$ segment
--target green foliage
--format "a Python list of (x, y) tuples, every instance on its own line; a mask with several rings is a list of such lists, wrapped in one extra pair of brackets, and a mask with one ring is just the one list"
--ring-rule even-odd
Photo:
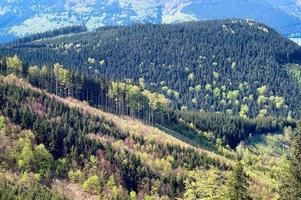
[(61, 158), (61, 159), (56, 160), (55, 168), (55, 172), (57, 176), (59, 176), (63, 177), (67, 174), (68, 168), (68, 164), (65, 158)]
[(0, 115), (0, 131), (6, 130), (5, 129), (6, 125), (5, 124), (5, 117)]
[(202, 199), (206, 200), (217, 199), (221, 200), (224, 199), (224, 190), (225, 178), (223, 174), (221, 172), (214, 168), (213, 168), (209, 170), (203, 170), (193, 171), (189, 172), (188, 177), (185, 181), (185, 187), (184, 198), (182, 199), (189, 200), (193, 200)]
[(14, 151), (12, 152), (12, 156), (15, 160), (19, 168), (23, 171), (28, 172), (32, 171), (36, 172), (40, 174), (44, 177), (48, 177), (53, 174), (51, 174), (54, 160), (53, 157), (45, 147), (43, 144), (42, 144), (35, 146), (34, 143), (35, 137), (33, 133), (29, 131), (24, 133), (23, 137), (19, 138), (14, 147)]
[(205, 85), (205, 90), (210, 91), (212, 90), (212, 85), (208, 83), (208, 84)]
[(248, 191), (248, 185), (249, 187), (248, 179), (245, 175), (244, 173), (244, 169), (242, 164), (241, 161), (238, 161), (234, 170), (229, 178), (229, 179), (227, 183), (227, 199), (234, 200), (249, 200), (251, 199), (249, 194)]
[[(231, 109), (234, 115), (239, 115), (240, 107), (237, 102), (248, 105), (250, 111), (247, 117), (256, 118), (263, 104), (255, 105), (253, 101), (242, 102), (243, 98), (253, 95), (255, 100), (260, 96), (276, 96), (283, 97), (287, 106), (275, 109), (275, 104), (265, 103), (268, 114), (275, 117), (286, 117), (289, 111), (292, 111), (292, 117), (297, 118), (301, 117), (299, 74), (300, 76), (300, 47), (284, 38), (274, 31), (264, 32), (257, 29), (263, 25), (259, 23), (250, 26), (248, 20), (237, 20), (237, 24), (230, 20), (213, 20), (215, 21), (196, 22), (168, 25), (136, 25), (128, 27), (100, 28), (96, 31), (69, 35), (52, 39), (46, 38), (39, 40), (20, 40), (24, 42), (3, 45), (0, 50), (0, 55), (5, 61), (5, 57), (16, 54), (23, 59), (24, 63), (41, 66), (46, 65), (51, 66), (58, 61), (72, 71), (96, 78), (102, 77), (116, 81), (124, 81), (126, 77), (131, 80), (133, 84), (139, 85), (139, 79), (143, 77), (145, 89), (155, 92), (162, 92), (160, 82), (164, 81), (164, 89), (168, 88), (171, 100), (171, 108), (176, 109), (186, 103), (188, 110), (198, 110), (203, 109), (208, 112), (221, 112), (226, 113), (227, 109)], [(74, 83), (84, 83), (92, 86), (79, 95), (81, 100), (85, 100), (94, 105), (110, 105), (105, 102), (106, 95), (94, 88), (99, 84), (83, 80), (78, 80)], [(239, 90), (238, 96), (224, 105), (219, 103), (221, 99), (227, 100), (227, 96), (216, 98), (212, 92), (214, 88), (221, 88), (226, 85), (225, 95), (232, 91)], [(207, 83), (213, 86), (195, 94), (189, 94), (189, 87), (200, 85), (203, 89)], [(240, 37), (234, 38), (229, 32), (222, 30), (223, 25), (231, 29)], [(64, 95), (70, 86), (63, 87), (65, 91), (57, 91)], [(194, 103), (193, 98), (198, 98), (198, 104)], [(173, 95), (173, 90), (182, 95)], [(5, 70), (6, 62), (0, 66)], [(68, 94), (73, 95), (74, 89)], [(25, 73), (28, 66), (24, 66)], [(135, 43), (130, 41), (142, 41)], [(269, 72), (268, 76), (263, 72)], [(289, 73), (295, 81), (290, 78)], [(208, 41), (213, 42), (208, 45)]]
[(241, 117), (246, 118), (248, 114), (249, 110), (249, 107), (247, 105), (243, 105), (242, 104), (241, 109), (240, 113), (239, 113)]
[(257, 91), (259, 95), (263, 95), (263, 97), (266, 93), (267, 91), (267, 87), (268, 86), (264, 85), (262, 86), (258, 88), (257, 87)]
[(45, 147), (42, 143), (34, 148), (34, 165), (37, 169), (35, 170), (40, 174), (47, 177), (52, 175), (53, 165), (54, 159), (53, 157)]
[(3, 200), (16, 200), (20, 199), (25, 200), (62, 200), (66, 199), (58, 194), (57, 194), (43, 186), (36, 183), (32, 183), (28, 182), (25, 184), (20, 184), (7, 179), (2, 175), (4, 174), (0, 174), (0, 199)]
[(76, 171), (70, 170), (68, 173), (68, 177), (72, 182), (81, 183), (83, 180), (83, 174), (80, 169), (79, 169), (75, 170)]
[(100, 180), (98, 176), (94, 175), (90, 177), (83, 183), (83, 188), (86, 192), (87, 191), (91, 192), (96, 193), (100, 191)]
[[(240, 117), (227, 115), (220, 113), (192, 112), (184, 111), (179, 112), (171, 112), (171, 115), (169, 117), (169, 121), (166, 121), (165, 126), (169, 127), (174, 130), (189, 138), (194, 140), (196, 142), (203, 142), (203, 140), (197, 136), (203, 135), (205, 131), (214, 133), (214, 139), (222, 139), (223, 143), (232, 146), (230, 147), (235, 147), (243, 140), (247, 138), (252, 134), (258, 134), (273, 133), (278, 132), (283, 130), (285, 126), (290, 126), (295, 127), (296, 125), (294, 122), (283, 119), (264, 117), (256, 119), (250, 119), (245, 116)], [(190, 124), (194, 124), (195, 128), (194, 130), (188, 127)], [(247, 111), (247, 107), (244, 106), (243, 115)], [(189, 129), (191, 133), (189, 135), (188, 131)]]
[(285, 102), (284, 98), (282, 97), (280, 97), (276, 96), (274, 101), (275, 101), (276, 108), (280, 109), (283, 105)]
[(257, 101), (258, 105), (262, 105), (262, 104), (266, 103), (267, 99), (268, 98), (263, 95), (262, 95), (258, 96), (258, 97)]
[(97, 61), (93, 58), (88, 57), (90, 58), (87, 59), (87, 63), (90, 64), (95, 64), (96, 62)]
[(188, 77), (189, 82), (190, 81), (194, 81), (195, 80), (195, 76), (194, 73), (190, 73)]
[(33, 144), (34, 136), (32, 132), (26, 132), (23, 137), (19, 139), (16, 143), (14, 151), (12, 154), (13, 157), (16, 161), (19, 168), (24, 171), (30, 171), (32, 166), (33, 166), (34, 160)]
[(130, 193), (130, 200), (137, 200), (137, 196), (136, 192), (132, 191)]
[(297, 83), (297, 85), (298, 83), (300, 87), (301, 85), (301, 66), (298, 64), (292, 65), (288, 64), (286, 67), (288, 68), (289, 72), (292, 77)]
[(237, 99), (240, 93), (239, 90), (235, 90), (233, 91), (229, 91), (227, 95), (227, 97), (229, 100), (233, 100)]
[(40, 81), (39, 78), (41, 77), (40, 73), (40, 69), (39, 67), (35, 65), (36, 66), (33, 66), (29, 67), (28, 72), (28, 77), (34, 85), (38, 85)]
[(22, 64), (23, 66), (22, 62), (16, 54), (15, 56), (11, 57), (7, 57), (6, 59), (6, 63), (9, 73), (20, 74), (22, 71)]
[(300, 158), (301, 152), (301, 124), (300, 124), (296, 133), (292, 134), (292, 138), (290, 156), (288, 160), (288, 166), (283, 172), (283, 176), (280, 187), (279, 191), (281, 200), (291, 200), (300, 199), (301, 197), (301, 156)]
[[(217, 68), (223, 65), (217, 56), (218, 62), (208, 61), (213, 69), (213, 78), (211, 71), (205, 68), (204, 72), (186, 68), (194, 76), (183, 81), (178, 77), (179, 81), (172, 85), (162, 72), (164, 80), (158, 74), (158, 79), (167, 81), (167, 85), (164, 90), (173, 101), (154, 91), (160, 90), (156, 84), (149, 84), (157, 70), (143, 80), (136, 78), (132, 81), (116, 82), (107, 81), (96, 76), (90, 76), (66, 69), (60, 64), (41, 68), (33, 67), (28, 69), (28, 78), (33, 85), (46, 89), (63, 97), (74, 97), (80, 100), (85, 100), (91, 104), (120, 115), (130, 115), (152, 124), (159, 123), (164, 126), (171, 127), (183, 136), (192, 139), (198, 145), (203, 144), (207, 135), (220, 146), (228, 144), (234, 147), (242, 140), (252, 134), (258, 134), (281, 131), (288, 122), (277, 118), (263, 118), (269, 114), (287, 116), (288, 110), (284, 104), (288, 101), (278, 94), (273, 94), (274, 89), (270, 85), (257, 88), (261, 83), (239, 83), (235, 80), (239, 75), (228, 77)], [(76, 161), (77, 171), (69, 170), (68, 177), (73, 181), (81, 184), (86, 191), (95, 192), (99, 188), (95, 184), (103, 181), (98, 175), (91, 172), (87, 172), (81, 168), (96, 151), (102, 149), (105, 159), (102, 163), (105, 169), (112, 168), (109, 174), (116, 171), (118, 180), (112, 175), (106, 185), (110, 190), (110, 196), (116, 199), (125, 197), (122, 186), (116, 186), (120, 183), (124, 183), (124, 187), (130, 191), (147, 191), (146, 198), (157, 199), (161, 196), (168, 196), (172, 198), (182, 195), (183, 189), (183, 180), (173, 173), (175, 169), (186, 171), (202, 166), (209, 167), (213, 165), (221, 169), (228, 168), (223, 163), (195, 150), (172, 145), (152, 145), (153, 150), (157, 153), (151, 166), (146, 165), (143, 159), (131, 149), (147, 142), (142, 139), (134, 138), (127, 133), (120, 132), (113, 123), (88, 114), (84, 114), (78, 109), (70, 109), (65, 105), (44, 95), (15, 87), (10, 87), (0, 84), (0, 107), (6, 117), (23, 128), (32, 129), (36, 137), (28, 136), (17, 145), (14, 156), (21, 170), (25, 171), (24, 180), (28, 171), (33, 171), (37, 173), (35, 177), (52, 175), (50, 170), (57, 170), (56, 174), (64, 175), (69, 169), (68, 165), (71, 160)], [(189, 195), (216, 196), (224, 194), (216, 191), (216, 184), (220, 185), (218, 177), (215, 172), (207, 177), (209, 189), (201, 182), (192, 179), (187, 185), (187, 198), (195, 198)], [(244, 193), (246, 186), (243, 177), (243, 170), (237, 170), (229, 183), (233, 196), (240, 192), (239, 198), (244, 199)], [(100, 145), (86, 137), (88, 133), (119, 142), (131, 150), (118, 149), (107, 144)], [(198, 113), (180, 112), (173, 110), (181, 106), (185, 110), (201, 108), (210, 112), (228, 110), (235, 115), (240, 113), (241, 117), (215, 113)], [(193, 186), (200, 183), (204, 189), (200, 191)], [(257, 106), (252, 100), (253, 96), (260, 100)], [(255, 117), (259, 112), (259, 119), (248, 119), (249, 115)], [(237, 61), (237, 72), (243, 64)], [(208, 80), (197, 79), (207, 74)], [(92, 158), (89, 162), (96, 164), (96, 160)], [(201, 194), (194, 194), (192, 190), (199, 192)], [(41, 145), (35, 145), (34, 139)], [(140, 82), (140, 87), (133, 84)], [(241, 191), (234, 191), (239, 186)], [(99, 69), (93, 72), (98, 75)], [(184, 101), (188, 107), (182, 106)], [(220, 85), (228, 83), (227, 87)], [(242, 179), (242, 185), (237, 184)], [(96, 67), (97, 62), (91, 63)], [(221, 83), (216, 81), (221, 78)], [(185, 98), (192, 101), (186, 102)], [(187, 96), (189, 89), (191, 93)], [(178, 85), (183, 82), (183, 86)]]

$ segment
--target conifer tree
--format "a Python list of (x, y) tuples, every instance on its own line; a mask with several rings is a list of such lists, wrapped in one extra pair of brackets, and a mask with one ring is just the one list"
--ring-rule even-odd
[(245, 174), (244, 173), (244, 169), (240, 159), (239, 159), (233, 172), (229, 178), (227, 186), (228, 191), (227, 194), (229, 200), (247, 200), (251, 199), (248, 193), (248, 180)]
[(281, 184), (279, 194), (280, 192), (280, 199), (283, 200), (292, 200), (301, 199), (301, 124), (299, 124), (297, 133), (293, 133), (289, 160), (288, 161), (288, 167), (284, 170), (283, 175), (283, 179)]

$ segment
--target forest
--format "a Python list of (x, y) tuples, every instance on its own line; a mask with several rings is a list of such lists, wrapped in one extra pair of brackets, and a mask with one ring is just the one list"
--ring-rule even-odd
[(301, 134), (301, 48), (263, 24), (248, 20), (231, 19), (166, 25), (134, 25), (123, 27), (104, 27), (89, 33), (85, 27), (73, 26), (30, 36), (0, 46), (0, 200), (31, 199), (46, 200), (77, 199), (79, 195), (84, 199), (133, 200), (167, 200), (171, 199), (188, 200), (204, 199), (235, 200), (266, 199), (294, 200), (301, 198), (300, 164)]
[[(253, 160), (246, 164), (247, 158), (244, 154), (250, 156), (250, 151), (241, 152), (242, 144), (237, 147), (236, 151), (217, 145), (221, 150), (218, 155), (206, 152), (170, 138), (161, 133), (161, 140), (153, 139), (154, 135), (150, 137), (140, 133), (139, 135), (124, 131), (115, 122), (107, 120), (105, 116), (90, 111), (87, 107), (75, 107), (69, 104), (70, 100), (64, 101), (59, 96), (48, 93), (32, 86), (25, 81), (11, 74), (0, 79), (0, 148), (1, 152), (0, 177), (0, 199), (72, 199), (72, 191), (68, 191), (69, 186), (75, 187), (87, 197), (110, 199), (150, 199), (201, 199), (205, 198), (214, 199), (251, 199), (276, 197), (282, 199), (295, 199), (300, 196), (300, 192), (296, 189), (300, 183), (297, 178), (299, 161), (298, 153), (301, 146), (299, 128), (287, 132), (288, 140), (292, 142), (291, 149), (283, 161), (280, 174), (274, 170), (259, 177), (253, 174), (255, 171), (262, 170), (254, 165), (246, 168)], [(263, 181), (267, 176), (278, 182), (279, 186), (266, 185)], [(272, 167), (271, 163), (260, 167)], [(61, 188), (64, 192), (59, 192)], [(185, 113), (181, 113), (184, 117)]]
[[(3, 129), (7, 135), (17, 141), (5, 151), (9, 156), (4, 155), (3, 166), (9, 167), (8, 163), (14, 163), (30, 180), (30, 172), (36, 173), (34, 175), (45, 181), (55, 177), (68, 178), (80, 183), (85, 177), (84, 173), (105, 181), (121, 181), (123, 185), (115, 195), (122, 195), (127, 191), (132, 191), (144, 196), (154, 192), (161, 196), (168, 196), (173, 198), (182, 194), (185, 188), (185, 170), (192, 170), (199, 167), (207, 168), (214, 166), (222, 170), (229, 169), (228, 165), (203, 153), (199, 152), (192, 148), (184, 148), (178, 145), (162, 144), (155, 141), (146, 141), (143, 137), (135, 136), (119, 131), (113, 123), (97, 116), (93, 116), (81, 110), (71, 108), (44, 94), (14, 86), (0, 83), (0, 109), (3, 115), (12, 123), (17, 125), (22, 130), (32, 130), (32, 132), (11, 133), (11, 128), (5, 128), (4, 120), (2, 116)], [(139, 149), (159, 159), (155, 166), (151, 166), (139, 157)], [(94, 167), (92, 176), (89, 168), (92, 162), (97, 162), (94, 156), (103, 161)], [(107, 142), (100, 140), (92, 140), (91, 136), (95, 137), (106, 138)], [(90, 182), (88, 177), (83, 183), (83, 187)], [(113, 141), (120, 143), (122, 147), (116, 147)], [(82, 173), (81, 170), (88, 170)], [(92, 178), (92, 188), (94, 182)], [(156, 187), (156, 191), (151, 190)]]
[[(0, 49), (0, 57), (17, 55), (29, 66), (36, 65), (40, 67), (44, 65), (51, 66), (58, 62), (66, 68), (89, 75), (105, 78), (116, 81), (130, 81), (136, 85), (143, 83), (146, 89), (163, 94), (171, 100), (171, 106), (175, 109), (212, 112), (219, 112), (253, 118), (262, 116), (289, 117), (300, 118), (300, 86), (290, 67), (282, 67), (286, 65), (301, 65), (301, 48), (293, 42), (285, 38), (269, 27), (251, 20), (219, 20), (200, 22), (194, 22), (170, 25), (135, 25), (123, 27), (108, 27), (100, 28), (94, 32), (81, 32), (85, 29), (77, 27), (45, 34), (38, 37), (34, 36), (23, 41), (2, 45)], [(74, 34), (68, 34), (73, 30)]]
[[(243, 139), (247, 138), (252, 134), (256, 134), (275, 133), (281, 131), (287, 126), (296, 127), (296, 123), (294, 119), (290, 118), (279, 118), (268, 116), (262, 116), (255, 119), (250, 119), (245, 116), (238, 115), (234, 116), (228, 114), (207, 112), (192, 112), (174, 109), (170, 106), (172, 101), (164, 95), (159, 93), (150, 91), (146, 89), (143, 81), (140, 81), (139, 85), (135, 85), (129, 81), (121, 82), (111, 81), (107, 79), (101, 78), (96, 75), (88, 75), (82, 74), (76, 71), (65, 69), (63, 65), (57, 63), (52, 66), (43, 65), (40, 69), (37, 65), (31, 66), (24, 65), (22, 60), (15, 56), (11, 57), (5, 57), (1, 59), (0, 68), (0, 74), (5, 76), (12, 74), (26, 78), (32, 85), (62, 97), (72, 97), (79, 100), (88, 102), (91, 105), (121, 116), (129, 116), (143, 121), (151, 125), (159, 125), (177, 132), (185, 137), (189, 138), (199, 145), (204, 143), (204, 141), (213, 139), (213, 143), (218, 139), (222, 139), (223, 143), (232, 147), (236, 147)], [(213, 132), (213, 138), (208, 138), (207, 132)]]

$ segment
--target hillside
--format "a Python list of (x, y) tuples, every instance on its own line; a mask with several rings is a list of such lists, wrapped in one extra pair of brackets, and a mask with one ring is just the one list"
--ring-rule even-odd
[[(230, 166), (217, 156), (194, 148), (155, 129), (144, 125), (140, 122), (131, 122), (137, 127), (123, 128), (111, 121), (109, 115), (90, 107), (77, 104), (75, 108), (72, 102), (31, 87), (25, 82), (21, 82), (17, 79), (12, 77), (1, 78), (0, 88), (1, 113), (6, 118), (1, 117), (1, 135), (3, 139), (0, 146), (3, 150), (1, 168), (5, 170), (5, 174), (16, 173), (21, 177), (18, 183), (30, 181), (52, 184), (51, 180), (55, 178), (61, 180), (65, 179), (78, 185), (91, 194), (98, 195), (112, 199), (129, 199), (129, 193), (144, 197), (148, 196), (167, 196), (173, 199), (181, 196), (185, 188), (184, 181), (188, 171), (201, 167), (208, 168), (214, 166), (222, 170), (228, 170)], [(89, 182), (90, 177), (97, 177), (100, 183)], [(13, 85), (18, 82), (22, 87)], [(16, 128), (10, 128), (16, 124)], [(9, 142), (4, 146), (5, 141)]]
[[(84, 200), (196, 200), (200, 199), (215, 200), (301, 200), (301, 47), (266, 25), (249, 19), (228, 19), (174, 24), (140, 24), (125, 26), (109, 26), (90, 31), (91, 27), (79, 26), (70, 26), (28, 36), (0, 46), (0, 200)], [(123, 2), (123, 8), (129, 9), (122, 14), (124, 20), (141, 12), (147, 4), (148, 11), (143, 22), (147, 21), (150, 13), (156, 14), (151, 8), (159, 6), (163, 16), (166, 9), (175, 16), (188, 17), (182, 13), (206, 5), (208, 12), (219, 4), (227, 11), (220, 10), (219, 14), (254, 14), (257, 7), (274, 10), (262, 17), (284, 16), (284, 12), (295, 13), (289, 17), (299, 18), (299, 3), (288, 0), (240, 1), (236, 0), (222, 1), (161, 1)], [(68, 18), (75, 20), (73, 13), (85, 13), (85, 20), (89, 20), (89, 16), (99, 2), (95, 0), (84, 1), (70, 0), (60, 2), (56, 0), (44, 1), (29, 0), (30, 9), (64, 12)], [(23, 5), (22, 1), (10, 1), (0, 2), (0, 24), (4, 10), (1, 5)], [(110, 2), (110, 12), (121, 12), (118, 0)], [(228, 12), (225, 5), (235, 5), (244, 9), (239, 12)], [(293, 20), (283, 17), (279, 24)], [(106, 5), (109, 1), (102, 1), (99, 8)], [(130, 8), (135, 2), (135, 14)], [(106, 16), (115, 22), (115, 17)], [(292, 3), (298, 7), (293, 10)]]
[(29, 38), (23, 41), (2, 46), (0, 56), (7, 56), (18, 55), (26, 65), (51, 66), (56, 63), (60, 63), (66, 68), (76, 71), (78, 70), (87, 74), (103, 77), (107, 79), (143, 85), (146, 89), (163, 94), (172, 101), (172, 109), (214, 112), (221, 112), (225, 114), (238, 115), (251, 118), (268, 116), (301, 118), (300, 86), (291, 72), (291, 64), (297, 65), (301, 63), (301, 48), (293, 42), (286, 39), (272, 29), (262, 24), (249, 20), (228, 20), (184, 23), (175, 25), (136, 25), (125, 27), (113, 27), (101, 28), (94, 32), (83, 32), (51, 37), (43, 38), (44, 36)]
[[(34, 87), (25, 81), (11, 75), (6, 77), (1, 77), (0, 84), (0, 148), (2, 152), (0, 170), (0, 197), (6, 199), (18, 195), (24, 198), (47, 199), (77, 199), (79, 195), (87, 199), (96, 199), (100, 197), (107, 199), (134, 199), (151, 198), (170, 199), (188, 197), (196, 182), (203, 195), (211, 195), (210, 191), (214, 190), (221, 199), (234, 165), (234, 151), (220, 146), (220, 155), (198, 148), (179, 140), (156, 128), (144, 124), (140, 121), (128, 117), (122, 118), (92, 107), (83, 102), (71, 98), (65, 99)], [(270, 144), (274, 137), (270, 136), (269, 143), (257, 141), (251, 145), (259, 144), (264, 148), (249, 146), (242, 147), (246, 155), (244, 160), (251, 187), (248, 190), (253, 198), (272, 198), (277, 197), (278, 172), (282, 167), (274, 168), (274, 163), (279, 163), (280, 156), (285, 155), (285, 149), (268, 154), (260, 149), (274, 151), (276, 142), (285, 140), (281, 137), (275, 137), (275, 142)], [(210, 178), (210, 186), (198, 182), (209, 176)], [(267, 175), (265, 169), (272, 167)], [(19, 193), (12, 193), (15, 189)], [(268, 159), (264, 155), (269, 155)], [(203, 192), (202, 188), (207, 188)], [(217, 193), (215, 188), (219, 188)]]
[(14, 38), (31, 34), (41, 32), (72, 25), (85, 25), (91, 30), (104, 26), (126, 25), (140, 23), (153, 23), (157, 24), (182, 22), (194, 20), (226, 19), (235, 18), (252, 19), (269, 25), (284, 35), (290, 35), (300, 33), (301, 11), (301, 3), (297, 0), (247, 0), (249, 1), (233, 0), (224, 1), (220, 0), (201, 0), (203, 1), (195, 0), (147, 0), (142, 2), (135, 0), (122, 1), (120, 0), (90, 0), (86, 1), (80, 0), (68, 0), (64, 1), (54, 0), (43, 1), (29, 0), (26, 1), (22, 0), (5, 0), (0, 2), (0, 42), (8, 41)]

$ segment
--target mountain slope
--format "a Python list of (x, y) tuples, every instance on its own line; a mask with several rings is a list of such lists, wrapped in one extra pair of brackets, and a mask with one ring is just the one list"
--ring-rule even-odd
[(86, 32), (70, 34), (51, 38), (42, 38), (31, 42), (29, 37), (25, 42), (20, 42), (2, 46), (0, 56), (17, 55), (21, 57), (25, 64), (41, 66), (45, 64), (50, 66), (58, 62), (68, 68), (118, 81), (133, 82), (149, 89), (166, 95), (172, 102), (172, 107), (176, 109), (201, 110), (239, 115), (243, 117), (271, 116), (282, 117), (292, 116), (299, 119), (301, 115), (300, 92), (300, 87), (296, 77), (292, 77), (290, 64), (301, 64), (301, 48), (291, 41), (284, 38), (272, 29), (262, 24), (249, 20), (216, 20), (218, 21), (195, 22), (172, 25), (139, 25), (124, 27), (114, 27), (102, 28), (94, 32)]
[[(34, 88), (24, 81), (9, 75), (0, 79), (0, 112), (0, 129), (0, 147), (2, 151), (0, 169), (7, 174), (13, 172), (17, 173), (15, 184), (23, 184), (29, 182), (53, 185), (53, 179), (66, 179), (70, 182), (74, 183), (88, 193), (100, 196), (108, 195), (105, 199), (112, 199), (116, 196), (123, 199), (129, 199), (130, 192), (134, 192), (141, 197), (152, 196), (166, 196), (170, 198), (181, 197), (185, 189), (184, 181), (188, 172), (200, 167), (208, 168), (214, 166), (223, 171), (230, 168), (232, 162), (227, 159), (210, 152), (202, 151), (174, 138), (155, 128), (147, 126), (138, 121), (128, 119), (130, 124), (135, 126), (120, 129), (120, 121), (118, 126), (108, 118), (108, 114), (81, 103), (74, 105), (72, 101), (55, 96)], [(89, 183), (90, 177), (97, 177), (96, 182)], [(0, 191), (2, 188), (2, 179), (0, 179)], [(20, 131), (27, 129), (33, 131)], [(8, 141), (5, 147), (4, 141)], [(1, 196), (6, 193), (0, 192)], [(122, 119), (125, 123), (127, 119)]]
[[(142, 198), (147, 196), (156, 198), (173, 199), (177, 197), (183, 197), (183, 193), (190, 189), (191, 175), (208, 173), (212, 176), (219, 175), (223, 182), (214, 182), (213, 186), (198, 184), (198, 187), (206, 187), (206, 192), (217, 189), (223, 191), (229, 172), (233, 165), (234, 151), (220, 146), (223, 156), (195, 148), (137, 120), (121, 117), (107, 113), (71, 98), (65, 99), (33, 87), (25, 81), (10, 75), (6, 77), (0, 77), (0, 148), (2, 153), (0, 157), (2, 161), (0, 165), (0, 196), (6, 199), (7, 195), (18, 195), (30, 198), (35, 195), (37, 199), (50, 199), (52, 193), (46, 188), (51, 186), (52, 190), (74, 200), (79, 195), (88, 199), (96, 199), (103, 195), (108, 199), (129, 199), (134, 194)], [(248, 157), (244, 158), (248, 162), (246, 172), (250, 178), (251, 186), (248, 190), (252, 197), (271, 198), (276, 196), (277, 178), (275, 178), (278, 168), (272, 170), (266, 175), (262, 167), (270, 167), (274, 164), (266, 163), (264, 158), (260, 158), (263, 154), (248, 153)], [(264, 162), (259, 167), (248, 160), (250, 156), (257, 157), (256, 162)], [(269, 159), (278, 161), (279, 157), (270, 156)], [(95, 139), (97, 145), (87, 141)], [(17, 189), (18, 193), (8, 194)], [(242, 150), (248, 152), (248, 146)], [(262, 143), (263, 147), (272, 148)], [(29, 190), (28, 185), (35, 188)], [(138, 182), (140, 187), (135, 188)]]
[(294, 34), (300, 32), (301, 14), (301, 9), (300, 2), (295, 0), (251, 0), (247, 1), (235, 0), (224, 1), (220, 0), (174, 0), (170, 1), (162, 0), (159, 1), (149, 0), (143, 2), (135, 0), (126, 1), (118, 0), (107, 0), (103, 1), (97, 0), (90, 0), (86, 1), (80, 0), (71, 0), (61, 1), (57, 0), (45, 1), (30, 0), (26, 1), (22, 0), (5, 0), (0, 2), (0, 41), (6, 41), (17, 36), (21, 36), (71, 25), (86, 25), (90, 30), (101, 26), (116, 25), (126, 25), (136, 23), (171, 23), (195, 20), (237, 18), (250, 18), (269, 25), (282, 33), (286, 35)]

